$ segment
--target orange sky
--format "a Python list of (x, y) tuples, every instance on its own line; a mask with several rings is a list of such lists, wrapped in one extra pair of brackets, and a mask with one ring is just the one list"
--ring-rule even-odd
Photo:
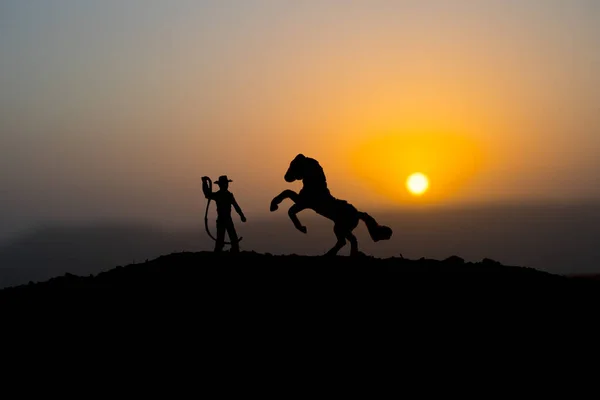
[[(600, 84), (597, 72), (600, 68), (600, 6), (590, 1), (454, 2), (366, 2), (312, 1), (292, 3), (262, 1), (169, 3), (149, 0), (142, 3), (109, 1), (94, 5), (65, 0), (39, 5), (8, 1), (4, 7), (0, 24), (1, 142), (7, 154), (1, 161), (0, 182), (7, 192), (1, 205), (7, 214), (59, 219), (77, 216), (159, 217), (165, 221), (186, 220), (201, 210), (200, 176), (228, 174), (235, 182), (230, 186), (250, 215), (266, 212), (269, 200), (283, 188), (300, 188), (282, 181), (289, 162), (299, 152), (322, 161), (334, 194), (362, 207), (397, 208), (427, 204), (436, 206), (501, 201), (569, 200), (599, 197), (598, 173)], [(417, 199), (408, 195), (403, 184), (407, 176), (416, 170), (430, 175), (431, 190)]]

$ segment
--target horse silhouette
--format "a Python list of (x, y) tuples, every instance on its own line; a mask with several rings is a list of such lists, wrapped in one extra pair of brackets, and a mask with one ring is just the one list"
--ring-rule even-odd
[(373, 241), (388, 240), (392, 235), (392, 228), (385, 226), (379, 225), (375, 219), (367, 213), (359, 211), (351, 204), (344, 200), (338, 199), (331, 195), (323, 169), (317, 160), (298, 154), (291, 162), (284, 178), (287, 182), (293, 182), (297, 180), (302, 180), (303, 186), (299, 193), (289, 190), (285, 190), (271, 200), (270, 211), (272, 212), (277, 210), (280, 203), (286, 199), (291, 199), (295, 203), (288, 209), (288, 214), (294, 225), (300, 231), (306, 234), (307, 228), (302, 225), (297, 216), (298, 213), (306, 209), (310, 209), (334, 222), (333, 230), (337, 239), (336, 243), (325, 255), (336, 255), (346, 244), (347, 239), (351, 245), (351, 255), (358, 255), (358, 240), (352, 232), (358, 226), (360, 219), (364, 222)]

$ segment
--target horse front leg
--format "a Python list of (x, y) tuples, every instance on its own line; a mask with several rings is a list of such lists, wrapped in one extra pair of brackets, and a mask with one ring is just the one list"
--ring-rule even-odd
[(297, 212), (298, 213), (307, 208), (306, 206), (296, 203), (288, 210), (288, 214), (294, 225), (296, 229), (297, 229), (303, 233), (307, 233), (307, 229), (306, 227), (302, 225), (297, 216)]
[(281, 193), (272, 199), (270, 206), (270, 211), (273, 212), (277, 210), (280, 203), (286, 199), (290, 199), (295, 203), (297, 203), (299, 196), (296, 192), (293, 191), (288, 189), (281, 192)]

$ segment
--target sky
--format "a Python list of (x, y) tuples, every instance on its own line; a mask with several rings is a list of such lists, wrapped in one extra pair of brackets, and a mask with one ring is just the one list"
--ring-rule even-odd
[[(202, 218), (205, 204), (200, 177), (227, 174), (233, 181), (230, 187), (250, 220), (267, 214), (270, 199), (284, 189), (300, 189), (300, 183), (287, 184), (282, 178), (291, 160), (299, 153), (318, 159), (324, 168), (333, 194), (369, 211), (451, 206), (552, 201), (569, 204), (600, 199), (600, 77), (600, 2), (593, 0), (354, 1), (312, 0), (301, 1), (83, 0), (3, 0), (0, 4), (0, 216), (3, 235), (40, 222), (130, 219), (175, 224)], [(413, 171), (427, 174), (431, 189), (420, 197), (409, 194), (404, 183)]]

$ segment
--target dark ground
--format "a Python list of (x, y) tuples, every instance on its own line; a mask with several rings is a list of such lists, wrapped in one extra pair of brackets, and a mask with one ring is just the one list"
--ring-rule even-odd
[(239, 254), (202, 252), (194, 253), (185, 252), (167, 255), (142, 263), (116, 267), (96, 275), (78, 276), (68, 274), (45, 281), (0, 289), (0, 303), (5, 311), (18, 307), (61, 307), (65, 305), (98, 309), (122, 309), (140, 304), (183, 302), (198, 312), (222, 311), (232, 306), (234, 313), (252, 307), (261, 313), (278, 313), (311, 312), (315, 315), (326, 315), (328, 307), (332, 315), (356, 314), (375, 315), (386, 312), (396, 316), (424, 312), (438, 314), (451, 311), (466, 315), (485, 307), (490, 314), (501, 310), (523, 313), (527, 310), (538, 313), (551, 310), (556, 313), (597, 303), (600, 299), (600, 284), (597, 280), (560, 276), (524, 267), (506, 266), (489, 259), (476, 263), (468, 263), (455, 256), (445, 260), (357, 257), (338, 256), (334, 258), (290, 255), (285, 256), (244, 252)]
[[(126, 370), (125, 359), (137, 366), (150, 365), (162, 371), (171, 368), (196, 372), (203, 379), (247, 392), (253, 387), (277, 391), (276, 382), (289, 382), (286, 390), (327, 382), (351, 391), (365, 377), (393, 385), (407, 371), (429, 383), (432, 376), (451, 376), (455, 385), (478, 374), (496, 379), (497, 384), (515, 379), (517, 368), (526, 376), (532, 373), (532, 363), (560, 371), (571, 368), (574, 358), (586, 355), (597, 340), (596, 316), (600, 298), (600, 280), (562, 277), (528, 268), (505, 266), (488, 259), (478, 263), (464, 263), (458, 256), (443, 260), (410, 260), (401, 258), (276, 256), (247, 252), (238, 254), (174, 253), (147, 262), (119, 267), (93, 276), (64, 275), (47, 281), (0, 290), (4, 345), (6, 350), (43, 352), (52, 349), (54, 361), (68, 357), (72, 365), (101, 363)], [(245, 376), (244, 387), (231, 381)], [(368, 384), (367, 394), (377, 389)]]

